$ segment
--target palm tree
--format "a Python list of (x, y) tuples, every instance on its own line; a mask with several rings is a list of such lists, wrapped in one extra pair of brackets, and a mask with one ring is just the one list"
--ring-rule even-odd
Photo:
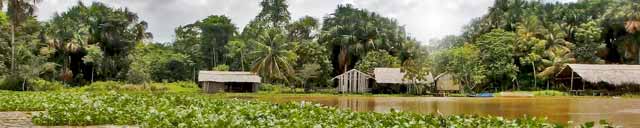
[(265, 76), (271, 80), (283, 80), (288, 83), (287, 77), (294, 73), (293, 66), (290, 64), (293, 64), (297, 58), (295, 54), (290, 48), (289, 42), (286, 41), (287, 39), (284, 33), (281, 30), (273, 28), (275, 29), (268, 29), (260, 34), (257, 39), (252, 42), (256, 48), (256, 50), (250, 54), (258, 58), (254, 62), (253, 66), (252, 71), (262, 76)]
[(8, 8), (7, 12), (11, 23), (10, 22), (11, 30), (11, 41), (10, 45), (11, 49), (11, 65), (10, 69), (12, 73), (14, 73), (16, 68), (15, 49), (15, 32), (17, 28), (18, 27), (22, 25), (30, 16), (32, 16), (37, 8), (36, 8), (35, 4), (36, 4), (42, 1), (40, 0), (0, 0), (0, 9), (2, 9), (4, 5), (4, 2), (7, 2)]
[[(546, 52), (546, 54), (547, 58), (542, 60), (543, 64), (547, 66), (547, 67), (543, 69), (540, 73), (536, 74), (540, 77), (544, 79), (548, 79), (552, 77), (558, 73), (563, 68), (568, 64), (570, 63), (574, 63), (576, 60), (570, 52), (566, 50), (562, 49), (550, 49), (550, 50)], [(548, 87), (548, 82), (547, 84), (547, 89)]]

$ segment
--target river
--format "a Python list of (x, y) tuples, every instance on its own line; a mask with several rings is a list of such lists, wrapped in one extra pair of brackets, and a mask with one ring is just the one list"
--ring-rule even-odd
[(480, 98), (458, 97), (384, 97), (362, 96), (275, 96), (271, 97), (267, 96), (251, 97), (248, 98), (279, 103), (295, 101), (308, 101), (334, 107), (361, 111), (388, 112), (392, 109), (403, 111), (430, 114), (442, 114), (446, 115), (459, 114), (471, 114), (501, 116), (508, 118), (516, 118), (525, 116), (546, 117), (551, 122), (569, 125), (581, 124), (585, 122), (592, 121), (607, 120), (611, 123), (627, 127), (640, 127), (640, 99), (601, 97), (542, 97), (520, 98)]

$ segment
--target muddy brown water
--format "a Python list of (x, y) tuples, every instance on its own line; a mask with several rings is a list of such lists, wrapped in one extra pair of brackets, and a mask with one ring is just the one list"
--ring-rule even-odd
[(591, 121), (607, 120), (615, 125), (627, 127), (640, 127), (640, 99), (617, 98), (605, 97), (545, 97), (511, 98), (480, 98), (458, 97), (378, 97), (356, 96), (276, 96), (272, 97), (242, 97), (242, 99), (254, 99), (278, 103), (308, 101), (324, 105), (364, 112), (365, 111), (384, 112), (388, 112), (392, 109), (403, 111), (430, 114), (436, 114), (440, 113), (445, 115), (464, 114), (471, 114), (501, 116), (508, 118), (515, 118), (527, 116), (545, 117), (552, 122), (572, 126)]

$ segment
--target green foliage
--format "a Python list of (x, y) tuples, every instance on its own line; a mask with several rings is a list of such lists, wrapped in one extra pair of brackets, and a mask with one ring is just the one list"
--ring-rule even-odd
[(452, 73), (455, 80), (460, 81), (465, 88), (471, 91), (476, 91), (480, 89), (476, 88), (487, 81), (487, 69), (485, 63), (481, 59), (481, 53), (477, 46), (471, 44), (467, 44), (462, 47), (452, 49), (436, 53), (434, 59), (434, 66), (437, 73)]
[(229, 66), (224, 64), (220, 65), (218, 65), (212, 68), (213, 71), (229, 71)]
[(533, 91), (534, 96), (569, 96), (569, 94), (568, 93), (555, 90), (545, 90), (543, 91)]
[(189, 93), (196, 93), (201, 92), (199, 88), (194, 82), (186, 81), (181, 81), (166, 83), (157, 83), (157, 82), (145, 84), (127, 84), (122, 82), (112, 81), (98, 81), (82, 87), (76, 90), (90, 92), (102, 92), (113, 91), (136, 92), (144, 91), (159, 92), (168, 92)]
[(251, 71), (256, 73), (271, 81), (278, 80), (282, 80), (288, 83), (289, 82), (288, 77), (293, 75), (294, 71), (293, 67), (294, 63), (298, 58), (292, 50), (292, 45), (286, 40), (286, 36), (281, 29), (268, 29), (259, 35), (256, 40), (252, 40), (252, 44), (256, 47), (255, 51), (250, 52), (252, 56), (257, 57), (253, 63), (253, 67)]
[(61, 82), (53, 81), (49, 81), (41, 79), (37, 79), (33, 80), (30, 80), (29, 82), (30, 86), (30, 90), (37, 91), (54, 91), (61, 90), (65, 87), (64, 86)]
[(172, 82), (176, 81), (189, 80), (192, 76), (193, 71), (189, 68), (192, 64), (186, 55), (178, 53), (172, 50), (167, 47), (160, 44), (138, 44), (134, 50), (129, 57), (133, 60), (129, 74), (128, 80), (135, 84), (139, 84), (145, 82), (150, 82), (151, 80), (158, 81), (163, 81)]
[(295, 103), (274, 104), (258, 101), (249, 101), (234, 99), (213, 99), (203, 95), (162, 93), (155, 94), (147, 93), (118, 93), (114, 92), (104, 93), (51, 92), (47, 93), (30, 93), (0, 92), (0, 106), (0, 110), (21, 111), (45, 111), (33, 117), (33, 123), (40, 125), (100, 125), (104, 124), (125, 125), (135, 125), (143, 127), (364, 127), (439, 127), (443, 126), (454, 127), (560, 127), (554, 124), (548, 123), (543, 119), (527, 117), (511, 120), (500, 117), (466, 115), (454, 116), (426, 115), (394, 111), (389, 113), (357, 112), (329, 107), (323, 107), (317, 104), (311, 104), (307, 102)]
[(221, 16), (213, 15), (215, 16), (210, 16), (200, 21), (195, 23), (199, 26), (201, 31), (201, 38), (200, 49), (202, 54), (202, 58), (205, 63), (204, 67), (213, 67), (220, 64), (226, 64), (227, 60), (225, 56), (228, 52), (224, 47), (231, 39), (234, 35), (236, 33), (236, 29), (235, 25), (231, 23), (231, 19), (225, 16)]
[(398, 57), (401, 63), (408, 58), (401, 58), (407, 51), (405, 46), (415, 42), (410, 40), (407, 35), (404, 28), (402, 27), (393, 19), (381, 16), (377, 13), (371, 12), (367, 10), (355, 8), (351, 5), (339, 5), (335, 11), (327, 17), (325, 17), (318, 41), (321, 44), (326, 45), (328, 50), (331, 51), (331, 58), (336, 75), (345, 72), (354, 67), (356, 63), (366, 56), (371, 51), (385, 50), (389, 54)]
[(604, 63), (604, 61), (595, 54), (600, 50), (606, 48), (605, 44), (601, 42), (602, 28), (599, 27), (597, 22), (592, 21), (590, 22), (584, 23), (579, 26), (576, 31), (576, 40), (577, 40), (575, 49), (573, 51), (575, 52), (576, 58), (578, 62), (587, 63)]
[(230, 69), (235, 70), (246, 71), (251, 62), (247, 56), (248, 56), (249, 50), (246, 42), (238, 40), (232, 40), (224, 46), (227, 51), (230, 51), (225, 55), (227, 56), (225, 57), (232, 58), (231, 66)]
[(361, 71), (366, 72), (372, 74), (374, 69), (374, 68), (383, 67), (396, 68), (400, 67), (400, 60), (396, 57), (389, 55), (387, 51), (381, 50), (379, 51), (372, 51), (367, 53), (361, 60), (357, 62), (355, 68)]
[(516, 43), (516, 37), (515, 33), (497, 29), (490, 32), (479, 37), (478, 42), (476, 42), (480, 53), (480, 57), (487, 69), (487, 76), (492, 78), (494, 78), (490, 80), (494, 80), (500, 84), (505, 84), (509, 85), (510, 82), (515, 82), (518, 71), (518, 68), (515, 64), (513, 57), (514, 44)]
[(283, 92), (285, 88), (284, 85), (271, 84), (267, 83), (264, 83), (260, 85), (258, 89), (259, 89), (260, 92), (275, 93), (273, 94)]
[(124, 85), (124, 83), (115, 81), (98, 81), (82, 87), (81, 90), (86, 91), (102, 91), (117, 90), (121, 87), (120, 86)]
[(61, 69), (56, 69), (58, 73), (62, 76), (62, 80), (73, 85), (81, 85), (86, 83), (86, 81), (95, 79), (102, 80), (122, 80), (129, 78), (126, 74), (140, 76), (140, 70), (135, 68), (133, 72), (128, 71), (132, 60), (131, 57), (127, 57), (135, 48), (137, 43), (141, 43), (147, 41), (152, 35), (146, 31), (147, 23), (143, 21), (138, 21), (138, 15), (126, 9), (115, 9), (99, 2), (95, 2), (88, 6), (81, 2), (77, 2), (79, 3), (68, 10), (54, 15), (52, 19), (45, 23), (45, 27), (41, 36), (42, 42), (46, 44), (44, 49), (49, 49), (50, 56), (47, 61), (57, 63)]

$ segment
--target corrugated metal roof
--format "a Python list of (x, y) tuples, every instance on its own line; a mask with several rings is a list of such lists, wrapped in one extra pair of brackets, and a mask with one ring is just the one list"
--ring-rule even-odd
[(199, 74), (198, 78), (198, 82), (210, 81), (211, 82), (244, 82), (255, 83), (259, 83), (261, 82), (261, 78), (257, 75), (253, 73), (249, 72), (241, 72), (221, 71), (200, 71)]

